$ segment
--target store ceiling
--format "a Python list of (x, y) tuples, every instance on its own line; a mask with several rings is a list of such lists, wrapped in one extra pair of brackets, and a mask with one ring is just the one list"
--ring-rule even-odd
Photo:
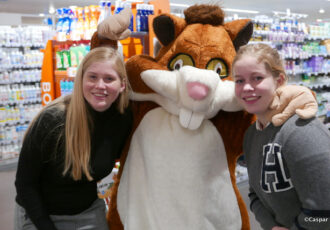
[[(269, 16), (273, 15), (272, 11), (277, 11), (286, 12), (286, 9), (290, 9), (292, 13), (308, 14), (309, 16), (303, 21), (314, 22), (318, 19), (322, 19), (330, 22), (330, 0), (249, 0), (178, 0), (171, 0), (170, 3), (178, 3), (191, 5), (197, 3), (207, 3), (218, 4), (225, 8), (231, 8), (249, 10), (259, 11), (259, 14), (264, 14)], [(41, 13), (48, 14), (49, 8), (52, 5), (54, 8), (67, 7), (71, 5), (83, 6), (95, 4), (98, 4), (99, 0), (0, 0), (0, 13), (13, 13), (26, 14), (30, 14), (37, 15)], [(254, 17), (254, 14), (237, 13), (239, 16), (246, 17)], [(171, 7), (172, 10), (177, 12), (185, 8), (177, 7)], [(319, 10), (322, 8), (325, 12), (320, 15)], [(226, 12), (226, 15), (234, 15), (230, 12)], [(114, 3), (114, 0), (110, 1)]]

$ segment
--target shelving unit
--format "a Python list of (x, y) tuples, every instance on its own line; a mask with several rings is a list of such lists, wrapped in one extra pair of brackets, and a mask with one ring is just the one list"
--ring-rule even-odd
[[(41, 92), (40, 88), (41, 72), (41, 63), (44, 55), (39, 51), (43, 46), (39, 34), (31, 35), (29, 28), (19, 28), (14, 29), (10, 27), (0, 27), (1, 32), (0, 39), (0, 171), (17, 164), (18, 157), (23, 137), (29, 123), (41, 108)], [(35, 26), (31, 31), (36, 31)], [(28, 38), (25, 33), (30, 34)]]
[(330, 49), (323, 43), (330, 42), (330, 28), (325, 25), (323, 27), (311, 25), (307, 25), (303, 23), (299, 23), (298, 19), (287, 16), (282, 17), (284, 18), (256, 18), (254, 23), (255, 27), (252, 41), (249, 43), (254, 43), (261, 42), (272, 46), (278, 50), (284, 60), (286, 69), (289, 79), (289, 84), (302, 85), (308, 87), (317, 93), (317, 98), (319, 106), (318, 116), (324, 116), (330, 109), (330, 98), (329, 94), (330, 90)]

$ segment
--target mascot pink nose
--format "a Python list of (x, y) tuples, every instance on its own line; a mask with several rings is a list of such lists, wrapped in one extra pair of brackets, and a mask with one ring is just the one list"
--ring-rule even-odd
[(189, 96), (195, 100), (202, 100), (208, 95), (209, 89), (207, 86), (201, 83), (197, 82), (188, 82), (187, 84), (187, 88)]

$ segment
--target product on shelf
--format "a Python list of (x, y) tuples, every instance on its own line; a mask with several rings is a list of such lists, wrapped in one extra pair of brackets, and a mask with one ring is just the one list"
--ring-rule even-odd
[(45, 46), (46, 42), (52, 34), (49, 27), (40, 27), (34, 26), (13, 28), (0, 26), (0, 167), (10, 160), (17, 159), (25, 132), (29, 123), (40, 110), (42, 106), (41, 103), (41, 90), (40, 86), (41, 74), (41, 68), (43, 60), (43, 54), (39, 49)]
[[(114, 6), (111, 6), (111, 1), (107, 1), (101, 0), (98, 5), (92, 5), (81, 7), (74, 6), (70, 6), (70, 8), (60, 8), (56, 10), (57, 21), (56, 26), (56, 41), (66, 41), (68, 40), (77, 41), (81, 39), (87, 40), (91, 39), (92, 34), (96, 31), (97, 27), (101, 22), (112, 14), (112, 8), (113, 10), (113, 14), (117, 14), (125, 8), (132, 8), (132, 3), (126, 1), (122, 1), (116, 0)], [(132, 31), (141, 32), (149, 32), (149, 15), (154, 15), (154, 5), (150, 4), (139, 4), (133, 3), (136, 4), (136, 13), (135, 17), (136, 21), (136, 28), (133, 27), (134, 23), (134, 18), (132, 15), (131, 22), (128, 28)]]
[[(98, 19), (98, 24), (100, 24), (106, 17), (107, 11), (106, 6), (107, 8), (106, 3), (106, 1), (100, 1), (99, 4), (99, 9), (100, 13)], [(110, 3), (110, 8), (111, 6), (111, 1)]]
[(59, 48), (56, 52), (56, 70), (66, 70), (71, 67), (73, 67), (77, 68), (81, 62), (83, 58), (89, 51), (91, 46), (82, 44), (79, 45), (73, 44), (70, 48), (68, 44), (65, 44)]
[(69, 80), (61, 80), (60, 82), (60, 86), (61, 96), (63, 96), (71, 94), (73, 90), (74, 84), (74, 82), (75, 81), (67, 79)]
[(46, 43), (49, 38), (49, 34), (51, 34), (51, 28), (47, 26), (20, 26), (15, 28), (8, 26), (0, 26), (0, 47), (44, 47)]
[(136, 7), (137, 11), (136, 16), (136, 31), (139, 32), (148, 32), (149, 30), (148, 20), (149, 15), (153, 15), (154, 14), (153, 11), (154, 7), (153, 5), (145, 4), (137, 4)]

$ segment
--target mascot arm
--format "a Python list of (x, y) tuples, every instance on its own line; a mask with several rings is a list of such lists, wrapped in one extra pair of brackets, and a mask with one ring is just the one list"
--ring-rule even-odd
[(251, 210), (254, 214), (256, 219), (260, 224), (263, 229), (271, 229), (274, 227), (279, 225), (276, 221), (273, 216), (270, 212), (264, 205), (256, 194), (254, 190), (250, 187), (249, 189), (249, 193), (250, 207)]
[(276, 126), (280, 126), (288, 119), (293, 115), (296, 114), (303, 119), (308, 119), (314, 117), (316, 114), (318, 109), (318, 105), (313, 92), (306, 87), (302, 86), (292, 85), (284, 85), (286, 86), (279, 87), (276, 91), (274, 99), (270, 106), (270, 110), (269, 115), (271, 118), (272, 123)]
[(104, 20), (103, 22), (98, 25), (97, 32), (94, 33), (91, 40), (91, 49), (92, 49), (99, 46), (111, 46), (115, 48), (116, 49), (118, 48), (117, 41), (120, 40), (124, 39), (130, 36), (131, 32), (128, 28), (130, 23), (130, 21), (132, 14), (131, 10), (128, 8), (126, 8), (118, 14), (112, 15)]
[(118, 47), (117, 42), (116, 40), (112, 40), (103, 38), (104, 39), (100, 38), (99, 39), (98, 32), (95, 32), (92, 37), (91, 40), (91, 49), (93, 49), (97, 47), (104, 46), (110, 46), (114, 48), (115, 49), (119, 48)]

